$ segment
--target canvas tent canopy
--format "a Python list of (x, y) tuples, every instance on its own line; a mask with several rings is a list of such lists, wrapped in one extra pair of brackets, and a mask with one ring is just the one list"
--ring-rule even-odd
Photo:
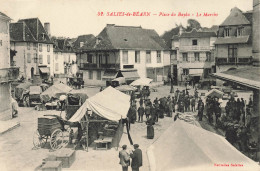
[(72, 89), (72, 88), (62, 83), (57, 84), (53, 85), (50, 87), (45, 91), (41, 94), (41, 96), (42, 100), (46, 102), (50, 100), (52, 98), (58, 98), (62, 95), (64, 95), (71, 91)]
[(138, 79), (134, 81), (129, 85), (133, 86), (149, 86), (149, 85), (153, 80), (149, 78), (141, 78), (139, 79)]
[[(258, 164), (244, 155), (240, 152), (228, 142), (225, 138), (221, 136), (180, 120), (178, 119), (174, 124), (169, 127), (154, 143), (154, 144), (149, 147), (147, 151), (151, 171), (166, 171), (173, 170), (177, 171), (182, 170), (196, 171), (207, 170), (228, 170), (232, 169), (239, 170), (259, 170)], [(244, 167), (231, 167), (231, 164), (242, 164)], [(215, 166), (215, 164), (229, 164), (229, 167), (226, 166), (220, 167)]]
[(29, 92), (29, 89), (32, 84), (33, 83), (27, 82), (26, 82), (19, 84), (15, 89), (15, 97), (18, 99), (20, 99), (22, 95), (24, 92), (25, 91)]
[(128, 85), (122, 85), (115, 88), (116, 89), (122, 92), (130, 91), (134, 91), (137, 89), (135, 87)]
[(127, 117), (127, 115), (130, 105), (130, 96), (123, 93), (115, 89), (110, 86), (111, 87), (107, 87), (107, 88), (86, 100), (85, 102), (70, 119), (69, 121), (72, 122), (79, 122), (84, 116), (88, 110), (90, 110), (100, 116), (106, 119), (113, 121), (118, 121)]
[(222, 98), (222, 97), (224, 93), (222, 91), (215, 89), (213, 89), (211, 90), (205, 94), (205, 97), (210, 97), (208, 96), (212, 97), (215, 97)]

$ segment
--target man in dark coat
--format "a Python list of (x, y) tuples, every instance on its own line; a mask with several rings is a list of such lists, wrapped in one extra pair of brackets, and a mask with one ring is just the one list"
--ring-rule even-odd
[(201, 101), (199, 101), (198, 106), (198, 111), (199, 121), (202, 121), (203, 114), (204, 108), (204, 103)]
[(132, 171), (139, 171), (139, 167), (143, 166), (142, 165), (142, 152), (139, 148), (139, 145), (138, 144), (134, 144), (134, 149), (135, 149), (131, 155), (130, 153), (130, 157), (132, 158), (131, 168), (132, 166)]
[(143, 116), (145, 112), (145, 110), (142, 104), (138, 109), (138, 122), (141, 122), (139, 121), (143, 122)]

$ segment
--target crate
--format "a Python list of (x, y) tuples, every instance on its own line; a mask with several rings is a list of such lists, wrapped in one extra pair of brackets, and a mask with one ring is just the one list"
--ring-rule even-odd
[(55, 153), (56, 159), (57, 161), (61, 161), (62, 163), (62, 168), (68, 168), (72, 165), (75, 160), (75, 156), (76, 154), (74, 150), (63, 148), (65, 149), (62, 149), (58, 151)]
[(62, 169), (62, 162), (60, 161), (47, 161), (42, 167), (42, 171), (61, 171)]

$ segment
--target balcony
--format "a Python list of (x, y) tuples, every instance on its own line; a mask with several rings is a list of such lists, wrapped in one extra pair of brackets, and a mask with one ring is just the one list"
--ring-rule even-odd
[(248, 65), (252, 63), (252, 57), (250, 56), (246, 56), (248, 57), (238, 57), (234, 58), (222, 57), (216, 57), (216, 65)]
[(120, 68), (120, 64), (101, 64), (85, 63), (81, 63), (80, 66), (80, 70), (96, 69), (118, 69)]
[(181, 51), (210, 51), (211, 50), (210, 46), (180, 46), (179, 49)]
[(10, 81), (14, 81), (18, 78), (19, 74), (19, 67), (12, 67), (8, 68), (1, 68), (0, 71), (0, 83), (8, 82)]

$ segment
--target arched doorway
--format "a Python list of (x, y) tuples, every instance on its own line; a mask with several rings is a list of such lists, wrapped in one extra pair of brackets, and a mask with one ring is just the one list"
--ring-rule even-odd
[(34, 75), (34, 68), (32, 66), (31, 71), (31, 79), (33, 79)]

